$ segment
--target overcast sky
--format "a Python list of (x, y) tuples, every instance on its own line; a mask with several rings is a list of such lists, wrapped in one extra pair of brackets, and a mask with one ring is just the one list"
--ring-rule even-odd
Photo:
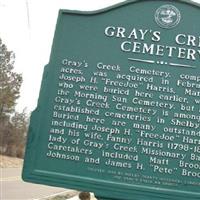
[[(3, 41), (3, 43), (7, 45), (8, 49), (14, 51), (16, 55), (15, 70), (20, 73), (22, 73), (24, 81), (21, 90), (21, 96), (18, 103), (17, 109), (20, 111), (26, 106), (30, 112), (36, 107), (44, 65), (48, 63), (57, 17), (59, 9), (82, 10), (96, 10), (110, 6), (117, 3), (122, 2), (122, 0), (0, 0), (0, 37)], [(200, 0), (196, 0), (199, 4)]]

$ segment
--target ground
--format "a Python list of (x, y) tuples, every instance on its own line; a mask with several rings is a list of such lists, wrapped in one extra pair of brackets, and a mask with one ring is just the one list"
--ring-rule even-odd
[[(22, 168), (23, 164), (23, 159), (15, 158), (7, 156), (1, 155), (0, 153), (0, 168)], [(44, 198), (44, 200), (68, 200), (66, 199), (71, 200), (79, 200), (78, 195), (79, 192), (77, 191), (66, 191), (68, 192), (64, 193), (61, 195), (53, 196), (55, 197)], [(96, 200), (96, 199), (92, 193), (92, 197), (91, 200)]]
[(22, 167), (23, 163), (23, 159), (16, 158), (5, 156), (0, 154), (0, 168), (18, 168)]

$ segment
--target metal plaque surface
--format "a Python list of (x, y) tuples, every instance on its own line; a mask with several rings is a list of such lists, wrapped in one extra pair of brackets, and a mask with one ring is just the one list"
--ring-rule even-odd
[(32, 114), (28, 137), (23, 176), (24, 181), (95, 192), (99, 196), (106, 198), (134, 200), (167, 200), (200, 199), (200, 28), (199, 24), (200, 14), (200, 5), (185, 1), (147, 0), (149, 1), (128, 1), (103, 10), (92, 12), (87, 12), (60, 10), (49, 63), (45, 68), (37, 108)]

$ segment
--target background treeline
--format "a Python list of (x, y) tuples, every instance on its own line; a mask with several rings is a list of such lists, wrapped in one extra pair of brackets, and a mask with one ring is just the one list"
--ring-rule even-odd
[(16, 102), (20, 95), (20, 89), (22, 82), (22, 75), (15, 72), (14, 71), (15, 54), (11, 51), (8, 51), (6, 45), (2, 43), (2, 41), (0, 38), (0, 153), (5, 155), (22, 158), (24, 155), (24, 149), (29, 118), (25, 109), (21, 114), (15, 110)]

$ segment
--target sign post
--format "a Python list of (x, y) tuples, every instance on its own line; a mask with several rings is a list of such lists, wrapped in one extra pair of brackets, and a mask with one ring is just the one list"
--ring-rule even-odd
[(110, 199), (127, 200), (184, 200), (189, 198), (193, 200), (199, 200), (200, 196), (200, 28), (199, 24), (200, 14), (200, 8), (197, 4), (181, 0), (158, 0), (136, 1), (125, 2), (103, 10), (92, 12), (87, 12), (60, 10), (49, 63), (45, 68), (37, 108), (32, 114), (27, 143), (27, 147), (23, 172), (23, 180), (31, 182), (94, 192), (102, 200)]

